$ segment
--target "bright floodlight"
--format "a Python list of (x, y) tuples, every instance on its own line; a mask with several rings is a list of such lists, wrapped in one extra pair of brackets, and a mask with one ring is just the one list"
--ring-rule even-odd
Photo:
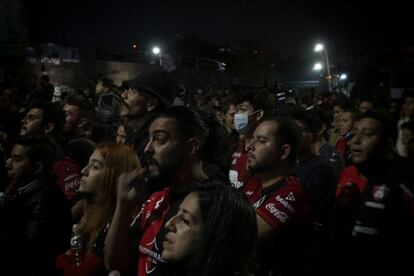
[(315, 52), (318, 52), (323, 50), (324, 48), (323, 44), (319, 44), (321, 43), (317, 44), (316, 45), (314, 49)]
[(340, 80), (344, 80), (347, 79), (347, 74), (341, 74), (340, 76)]
[(322, 64), (320, 63), (316, 63), (313, 68), (313, 70), (318, 71), (322, 69)]
[(157, 55), (160, 53), (160, 48), (158, 47), (153, 47), (152, 52)]

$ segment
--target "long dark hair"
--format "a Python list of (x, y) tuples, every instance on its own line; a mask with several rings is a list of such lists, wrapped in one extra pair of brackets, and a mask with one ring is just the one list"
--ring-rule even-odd
[(204, 224), (201, 236), (195, 251), (189, 260), (188, 275), (230, 275), (235, 272), (244, 270), (248, 264), (257, 240), (257, 229), (256, 214), (254, 209), (243, 193), (233, 188), (229, 185), (217, 180), (206, 180), (193, 191), (197, 196)]

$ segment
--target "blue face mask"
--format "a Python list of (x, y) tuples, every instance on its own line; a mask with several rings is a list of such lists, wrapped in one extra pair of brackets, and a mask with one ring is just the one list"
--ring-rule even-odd
[(248, 113), (236, 113), (234, 116), (234, 122), (235, 130), (240, 134), (246, 134), (248, 129), (247, 127), (248, 125), (248, 117), (249, 117)]
[(250, 130), (252, 124), (250, 123), (249, 125), (249, 117), (261, 111), (262, 110), (258, 110), (250, 114), (246, 113), (248, 112), (242, 112), (244, 113), (239, 112), (234, 115), (234, 123), (235, 129), (238, 133), (243, 135), (247, 134)]

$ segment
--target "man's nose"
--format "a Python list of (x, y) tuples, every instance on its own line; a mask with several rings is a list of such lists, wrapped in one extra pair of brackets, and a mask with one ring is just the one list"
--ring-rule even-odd
[(247, 140), (246, 139), (246, 144), (245, 148), (247, 151), (255, 149), (254, 148), (255, 139), (251, 138), (253, 139)]
[(8, 158), (5, 163), (6, 163), (6, 168), (9, 169), (10, 169), (12, 165), (11, 158)]

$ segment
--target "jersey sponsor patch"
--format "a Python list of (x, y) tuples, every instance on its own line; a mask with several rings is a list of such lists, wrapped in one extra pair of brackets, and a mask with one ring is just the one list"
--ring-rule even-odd
[(288, 219), (289, 218), (287, 214), (286, 213), (281, 211), (277, 209), (275, 204), (274, 203), (270, 203), (265, 206), (265, 207), (271, 214), (277, 218), (280, 222), (285, 223)]
[(260, 207), (263, 203), (265, 201), (266, 197), (261, 197), (260, 199), (253, 204), (253, 207), (256, 209), (260, 208)]
[(247, 191), (244, 193), (248, 196), (249, 196), (253, 195), (254, 191)]
[(291, 191), (285, 199), (289, 201), (293, 201), (292, 202), (296, 201), (296, 200), (293, 193)]
[(381, 209), (385, 209), (385, 204), (371, 201), (367, 201), (363, 204), (366, 206), (372, 208)]
[(385, 186), (387, 185), (379, 185), (381, 186), (377, 186), (373, 187), (373, 196), (374, 200), (379, 201), (381, 201), (387, 194), (389, 190), (390, 189)]
[(241, 153), (239, 152), (234, 152), (232, 155), (233, 158), (239, 158), (241, 155)]
[(296, 212), (295, 211), (295, 209), (289, 204), (288, 199), (291, 193), (292, 195), (293, 197), (293, 194), (291, 192), (284, 200), (280, 195), (278, 195), (276, 196), (276, 200), (280, 203), (287, 209), (292, 213)]
[(374, 235), (378, 235), (379, 233), (379, 231), (377, 229), (370, 227), (358, 225), (355, 225), (352, 232), (352, 236), (355, 236), (359, 234)]

